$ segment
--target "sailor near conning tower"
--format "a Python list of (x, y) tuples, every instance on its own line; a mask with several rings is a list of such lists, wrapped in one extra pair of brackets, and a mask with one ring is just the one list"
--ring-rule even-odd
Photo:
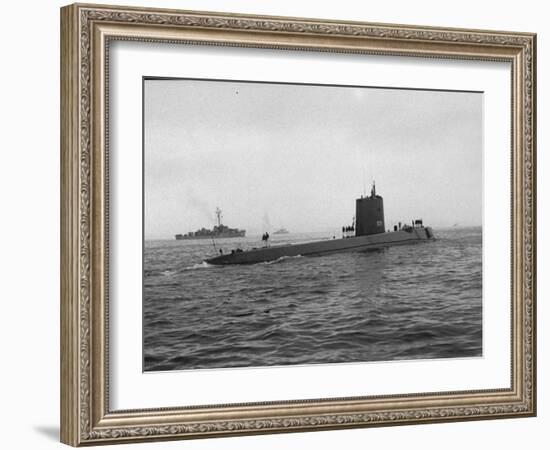
[(370, 197), (363, 197), (356, 199), (355, 236), (362, 236), (383, 233), (385, 232), (383, 200), (381, 196), (376, 194), (375, 185), (373, 181)]

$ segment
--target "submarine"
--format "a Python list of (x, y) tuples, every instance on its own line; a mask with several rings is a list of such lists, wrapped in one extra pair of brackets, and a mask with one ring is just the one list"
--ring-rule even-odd
[(386, 231), (385, 226), (383, 200), (382, 196), (376, 194), (374, 182), (369, 196), (362, 196), (356, 200), (356, 213), (353, 225), (342, 227), (342, 237), (302, 243), (267, 246), (245, 250), (237, 249), (225, 254), (220, 250), (220, 255), (205, 260), (207, 264), (218, 265), (249, 264), (274, 261), (281, 258), (299, 256), (319, 256), (342, 252), (374, 250), (392, 246), (412, 244), (436, 240), (432, 228), (424, 226), (422, 219), (413, 220), (410, 225), (400, 223), (394, 226), (392, 231)]

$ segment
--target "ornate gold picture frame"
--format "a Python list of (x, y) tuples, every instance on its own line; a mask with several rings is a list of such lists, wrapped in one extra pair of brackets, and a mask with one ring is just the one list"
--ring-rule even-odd
[[(536, 414), (536, 136), (536, 36), (530, 33), (440, 28), (202, 12), (75, 4), (61, 8), (61, 441), (72, 446), (284, 432), (531, 416)], [(505, 62), (511, 65), (511, 151), (505, 157), (511, 156), (511, 289), (510, 310), (511, 324), (510, 387), (492, 389), (365, 396), (359, 391), (356, 396), (301, 400), (242, 402), (218, 405), (165, 407), (131, 410), (113, 410), (110, 404), (109, 369), (109, 182), (109, 55), (110, 45), (116, 41), (128, 41), (319, 52)]]

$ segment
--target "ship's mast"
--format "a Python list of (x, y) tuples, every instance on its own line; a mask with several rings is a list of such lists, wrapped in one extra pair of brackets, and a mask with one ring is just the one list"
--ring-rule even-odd
[(219, 207), (217, 207), (215, 213), (217, 218), (218, 226), (221, 226), (221, 222), (222, 212)]

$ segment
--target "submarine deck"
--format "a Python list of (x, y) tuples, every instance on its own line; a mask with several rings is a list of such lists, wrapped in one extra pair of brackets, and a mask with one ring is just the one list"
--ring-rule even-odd
[(227, 254), (223, 254), (206, 260), (207, 263), (217, 265), (250, 264), (273, 261), (283, 257), (302, 256), (319, 256), (339, 252), (377, 249), (389, 246), (410, 244), (435, 239), (431, 227), (421, 227), (419, 228), (412, 228), (407, 231), (402, 230), (369, 235), (311, 242), (296, 244), (290, 244), (258, 248), (242, 251), (237, 251)]

